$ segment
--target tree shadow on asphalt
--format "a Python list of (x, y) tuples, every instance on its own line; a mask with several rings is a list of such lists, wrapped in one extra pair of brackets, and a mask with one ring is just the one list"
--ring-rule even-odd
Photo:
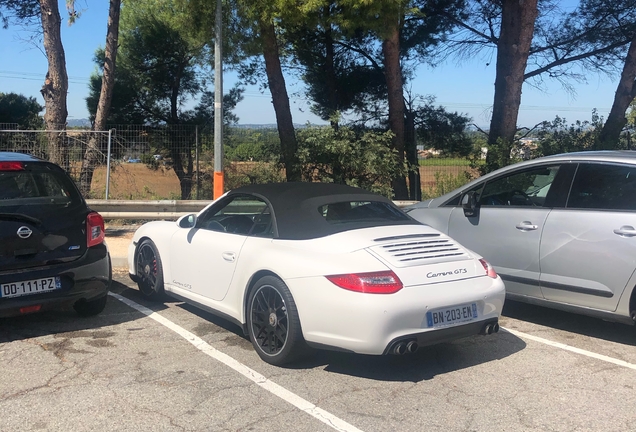
[[(323, 350), (311, 350), (309, 355), (294, 363), (283, 366), (288, 369), (311, 369), (320, 368), (328, 372), (336, 373), (382, 381), (392, 381), (415, 382), (432, 379), (436, 376), (502, 359), (523, 350), (526, 346), (524, 341), (509, 333), (501, 332), (490, 336), (474, 336), (447, 343), (422, 347), (414, 354), (402, 355), (374, 356)], [(180, 308), (232, 334), (233, 345), (254, 352), (248, 337), (244, 335), (242, 328), (233, 322), (192, 305), (167, 297), (160, 302), (147, 301), (136, 289), (119, 283), (119, 291), (128, 298), (155, 311), (160, 311), (170, 303), (174, 303)]]
[[(296, 362), (283, 366), (287, 369), (310, 369), (321, 368), (325, 371), (381, 381), (395, 381), (416, 382), (432, 379), (436, 376), (494, 361), (503, 359), (524, 349), (526, 345), (524, 341), (509, 333), (501, 332), (495, 335), (470, 337), (447, 343), (422, 347), (415, 354), (401, 355), (374, 356), (325, 350), (311, 349), (307, 356)], [(233, 343), (252, 352), (253, 350), (249, 337), (244, 335), (242, 328), (232, 322), (183, 302), (179, 307), (233, 334), (244, 343)]]
[[(80, 317), (71, 306), (62, 309), (42, 312), (13, 317), (0, 318), (0, 343), (23, 340), (50, 335), (63, 335), (68, 338), (81, 337), (87, 337), (100, 338), (109, 337), (110, 333), (101, 330), (105, 327), (136, 321), (145, 316), (141, 313), (131, 309), (119, 301), (109, 296), (105, 309), (100, 314), (90, 317)], [(109, 291), (117, 293), (129, 288), (114, 280)], [(155, 310), (166, 309), (165, 305), (157, 304)]]
[(530, 304), (508, 300), (506, 300), (502, 315), (508, 317), (568, 332), (626, 345), (636, 346), (636, 328), (633, 326), (615, 322), (605, 321), (601, 319)]
[[(383, 381), (396, 381), (417, 382), (431, 379), (435, 376), (505, 358), (525, 348), (525, 342), (507, 332), (489, 336), (475, 336), (448, 343), (420, 348), (417, 353), (401, 356), (372, 356), (321, 350), (312, 350), (310, 355), (301, 360), (285, 367), (289, 369), (308, 369), (321, 368), (328, 372), (336, 373)], [(50, 335), (62, 337), (66, 339), (81, 338), (103, 339), (115, 336), (115, 332), (108, 332), (108, 327), (139, 320), (147, 316), (110, 296), (106, 308), (100, 315), (87, 318), (79, 317), (72, 309), (0, 319), (0, 343), (27, 339)], [(232, 322), (190, 305), (167, 297), (159, 302), (150, 301), (144, 298), (139, 291), (129, 286), (129, 282), (118, 274), (113, 281), (111, 292), (119, 294), (157, 313), (169, 308), (171, 303), (229, 332), (232, 340), (230, 344), (253, 352), (251, 344), (239, 326)]]
[(524, 341), (511, 334), (502, 332), (497, 334), (488, 336), (474, 336), (446, 343), (422, 347), (414, 354), (402, 355), (372, 356), (329, 351), (314, 351), (314, 355), (292, 366), (294, 368), (311, 368), (322, 367), (325, 371), (381, 381), (419, 382), (433, 379), (437, 376), (503, 359), (524, 349), (526, 345)]

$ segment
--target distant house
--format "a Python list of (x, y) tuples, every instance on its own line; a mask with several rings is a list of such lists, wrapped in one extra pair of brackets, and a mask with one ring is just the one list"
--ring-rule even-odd
[(512, 151), (511, 154), (512, 157), (518, 157), (524, 160), (528, 160), (532, 158), (532, 154), (537, 150), (538, 144), (538, 138), (520, 138), (519, 141), (519, 146)]
[(419, 148), (422, 146), (418, 146), (418, 152), (417, 150), (418, 158), (421, 159), (425, 159), (441, 155), (441, 151), (433, 149), (425, 149)]

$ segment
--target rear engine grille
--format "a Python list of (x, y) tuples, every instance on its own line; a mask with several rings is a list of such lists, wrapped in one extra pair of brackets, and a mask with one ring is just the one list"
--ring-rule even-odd
[[(420, 239), (415, 236), (405, 236), (401, 242), (399, 238), (392, 238), (390, 242), (370, 248), (370, 250), (380, 257), (399, 267), (461, 260), (470, 258), (465, 249), (456, 243), (451, 238), (441, 235), (422, 235)], [(379, 239), (375, 241), (388, 240), (386, 239)]]

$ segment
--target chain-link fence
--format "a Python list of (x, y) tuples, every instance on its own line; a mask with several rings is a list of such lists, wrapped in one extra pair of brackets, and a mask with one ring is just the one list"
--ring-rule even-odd
[[(97, 165), (106, 165), (107, 161), (106, 153), (108, 146), (109, 132), (98, 132), (83, 130), (40, 131), (9, 129), (1, 129), (0, 134), (0, 151), (18, 152), (27, 153), (46, 160), (53, 160), (64, 168), (74, 179), (79, 180), (80, 174), (88, 143), (92, 140), (98, 148), (104, 149), (104, 154), (100, 154)], [(8, 125), (0, 124), (0, 127)]]
[[(135, 199), (210, 199), (212, 195), (212, 179), (214, 155), (213, 131), (208, 128), (191, 125), (152, 126), (136, 125), (112, 125), (107, 132), (96, 132), (80, 129), (71, 129), (56, 131), (39, 131), (17, 130), (17, 125), (0, 123), (0, 151), (21, 152), (56, 162), (68, 171), (88, 198)], [(278, 135), (275, 128), (246, 128), (238, 127), (225, 129), (224, 143), (232, 148), (239, 148), (241, 155), (238, 162), (250, 165), (254, 147), (263, 142), (277, 146)]]
[[(192, 125), (176, 125), (172, 126), (112, 125), (107, 132), (96, 132), (80, 129), (70, 129), (58, 131), (32, 131), (16, 130), (17, 125), (0, 124), (0, 151), (24, 152), (58, 163), (68, 171), (88, 198), (134, 199), (145, 200), (176, 199), (211, 199), (214, 161), (214, 148), (213, 131), (208, 128)], [(231, 177), (257, 178), (263, 181), (275, 181), (285, 178), (276, 166), (264, 167), (261, 157), (264, 148), (275, 154), (280, 144), (276, 127), (248, 126), (229, 127), (224, 130), (224, 141), (226, 165), (226, 187), (235, 187)], [(467, 159), (455, 159), (441, 158), (436, 155), (420, 156), (420, 170), (423, 198), (441, 195), (477, 176)]]

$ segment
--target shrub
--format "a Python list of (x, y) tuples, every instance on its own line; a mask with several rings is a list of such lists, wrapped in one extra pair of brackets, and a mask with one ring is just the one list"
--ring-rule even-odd
[(391, 132), (376, 132), (368, 131), (357, 132), (346, 126), (336, 128), (328, 127), (309, 127), (298, 131), (298, 154), (304, 181), (314, 181), (340, 183), (358, 187), (381, 194), (390, 198), (392, 194), (391, 179), (406, 175), (406, 166), (400, 162), (396, 152), (390, 148), (392, 136)]

